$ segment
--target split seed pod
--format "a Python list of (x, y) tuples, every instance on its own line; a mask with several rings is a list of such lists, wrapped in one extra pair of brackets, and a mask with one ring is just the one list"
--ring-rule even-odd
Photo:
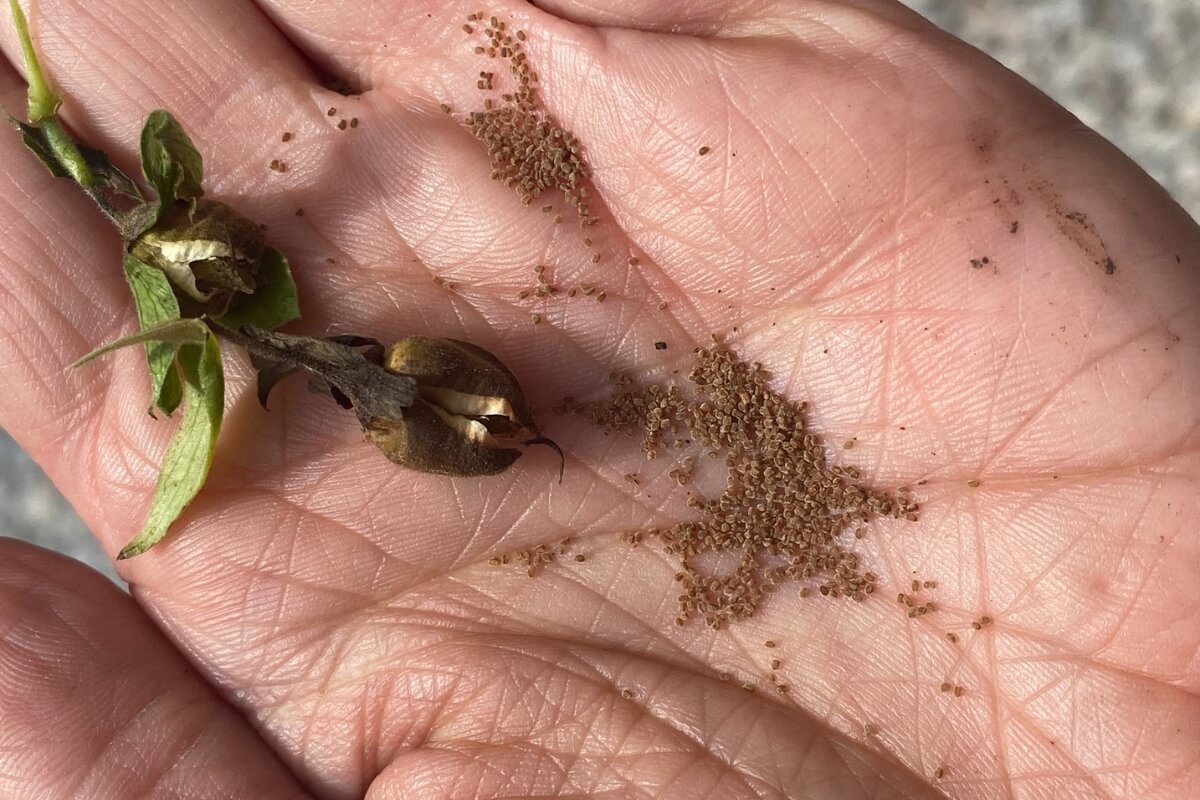
[(563, 452), (553, 441), (541, 435), (516, 378), (508, 368), (488, 351), (469, 343), (451, 339), (408, 337), (386, 348), (378, 340), (352, 335), (317, 338), (267, 331), (247, 325), (235, 331), (210, 323), (220, 334), (247, 348), (258, 375), (258, 398), (265, 408), (272, 388), (290, 374), (303, 370), (313, 376), (312, 386), (329, 393), (345, 408), (353, 409), (368, 436), (390, 460), (403, 466), (430, 473), (462, 477), (490, 475), (505, 471), (522, 453), (521, 447), (542, 443), (559, 454), (561, 481)]
[(498, 359), (483, 348), (458, 340), (413, 336), (397, 342), (385, 350), (383, 365), (386, 370), (415, 379), (418, 396), (400, 419), (382, 420), (368, 428), (368, 434), (390, 460), (408, 467), (431, 473), (458, 476), (490, 475), (503, 472), (521, 456), (520, 446), (544, 444), (563, 454), (555, 443), (540, 434), (515, 375)]

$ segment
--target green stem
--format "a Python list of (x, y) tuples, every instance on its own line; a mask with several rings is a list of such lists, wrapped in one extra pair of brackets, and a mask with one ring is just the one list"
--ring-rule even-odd
[(86, 188), (94, 185), (95, 177), (75, 143), (62, 127), (55, 115), (61, 100), (43, 73), (34, 48), (25, 16), (16, 0), (10, 0), (10, 8), (24, 56), (28, 80), (28, 115), (30, 124), (40, 127), (45, 133), (51, 152), (73, 179), (81, 186)]
[(52, 86), (45, 78), (35, 52), (24, 13), (16, 0), (10, 0), (11, 12), (23, 52), (28, 76), (28, 111), (30, 123), (36, 125), (55, 114), (60, 101)]
[(88, 188), (95, 184), (95, 177), (75, 143), (54, 115), (42, 120), (39, 126), (46, 134), (47, 143), (52, 153), (67, 172), (81, 187)]

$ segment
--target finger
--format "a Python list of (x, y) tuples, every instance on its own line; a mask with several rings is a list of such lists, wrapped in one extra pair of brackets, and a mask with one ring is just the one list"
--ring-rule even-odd
[(191, 798), (263, 797), (293, 798), (303, 795), (291, 775), (237, 713), (230, 708), (158, 632), (131, 599), (94, 571), (59, 555), (14, 540), (0, 539), (0, 794), (7, 797), (114, 797), (185, 796)]
[[(221, 141), (224, 135), (244, 131), (264, 108), (250, 101), (268, 89), (310, 79), (311, 75), (303, 60), (253, 4), (239, 0), (219, 0), (204, 3), (164, 4), (141, 0), (80, 3), (69, 0), (46, 0), (32, 5), (27, 14), (41, 64), (64, 98), (63, 114), (90, 143), (120, 150), (125, 156), (136, 152), (142, 119), (154, 108), (168, 107), (197, 141)], [(0, 46), (13, 64), (23, 64), (14, 28), (7, 18), (0, 28)]]

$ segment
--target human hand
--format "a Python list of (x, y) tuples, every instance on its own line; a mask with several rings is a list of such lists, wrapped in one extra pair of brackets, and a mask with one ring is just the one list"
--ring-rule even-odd
[[(892, 3), (676, 4), (623, 0), (604, 10), (567, 0), (489, 9), (525, 31), (547, 107), (584, 142), (603, 221), (589, 233), (608, 260), (595, 267), (576, 237), (489, 180), (486, 153), (461, 127), (462, 111), (480, 107), (476, 57), (459, 27), (478, 6), (429, 3), (72, 3), (50, 0), (31, 9), (35, 40), (81, 138), (134, 165), (140, 120), (160, 105), (175, 113), (205, 156), (209, 192), (269, 226), (269, 241), (290, 257), (306, 314), (297, 331), (464, 337), (495, 351), (514, 369), (569, 462), (560, 487), (553, 454), (529, 454), (499, 478), (453, 480), (397, 469), (364, 440), (351, 415), (290, 381), (259, 410), (244, 367), (231, 367), (230, 405), (210, 482), (163, 545), (120, 566), (136, 604), (76, 564), (8, 541), (0, 558), (0, 785), (9, 796), (131, 797), (324, 797), (665, 796), (989, 797), (1015, 795), (1194, 797), (1200, 782), (1196, 502), (1198, 340), (1197, 226), (1126, 158), (1013, 75)], [(675, 627), (674, 563), (651, 546), (630, 550), (617, 533), (684, 518), (688, 510), (664, 489), (635, 497), (620, 476), (648, 469), (635, 444), (547, 412), (561, 396), (602, 397), (610, 370), (659, 381), (690, 365), (690, 343), (731, 330), (730, 343), (774, 374), (774, 388), (809, 403), (811, 422), (834, 443), (858, 437), (847, 458), (881, 488), (920, 481), (921, 521), (878, 525), (857, 545), (885, 591), (862, 605), (776, 592), (754, 618), (715, 632), (698, 623)], [(134, 327), (115, 236), (83, 196), (48, 177), (13, 135), (0, 137), (1, 422), (41, 464), (113, 554), (141, 523), (171, 424), (147, 418), (144, 366), (134, 350), (72, 373), (73, 359)], [(553, 563), (535, 579), (487, 564), (488, 557), (571, 534), (586, 561)], [(535, 263), (552, 264), (558, 284), (602, 283), (609, 298), (517, 302)], [(915, 573), (938, 580), (937, 613), (911, 621), (891, 599)], [(791, 694), (748, 693), (717, 675), (762, 676), (775, 639)], [(368, 89), (351, 99), (320, 88), (314, 64)], [(22, 81), (11, 68), (0, 74), (4, 107), (21, 109)], [(11, 25), (2, 27), (3, 52), (20, 63)], [(339, 132), (327, 108), (363, 124)], [(944, 680), (968, 687), (962, 698), (939, 691)]]

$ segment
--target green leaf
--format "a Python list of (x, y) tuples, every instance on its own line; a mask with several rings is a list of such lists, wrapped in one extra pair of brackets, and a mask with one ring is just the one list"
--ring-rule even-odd
[(190, 318), (163, 321), (142, 332), (123, 337), (100, 347), (77, 360), (70, 366), (77, 368), (107, 353), (136, 344), (151, 342), (163, 342), (179, 346), (187, 344), (204, 345), (209, 331), (207, 326), (199, 320)]
[(244, 325), (248, 325), (271, 330), (300, 317), (297, 290), (286, 258), (277, 250), (269, 248), (262, 253), (256, 278), (257, 286), (253, 294), (237, 301), (218, 321), (227, 327), (237, 329)]
[(141, 133), (141, 157), (143, 173), (159, 195), (159, 215), (177, 199), (195, 198), (203, 195), (202, 183), (203, 173), (202, 158), (181, 126), (168, 111), (160, 109), (153, 111), (148, 117)]
[(28, 75), (28, 115), (30, 122), (36, 124), (54, 116), (60, 103), (60, 99), (50, 83), (45, 77), (33, 46), (26, 18), (17, 1), (10, 0), (10, 10), (22, 49)]
[[(135, 301), (141, 330), (147, 331), (157, 324), (165, 321), (178, 320), (180, 316), (179, 305), (169, 281), (163, 272), (127, 254), (124, 259), (124, 272)], [(156, 407), (169, 415), (179, 406), (183, 393), (178, 376), (173, 366), (177, 345), (171, 342), (147, 341), (146, 351), (151, 381), (151, 407)]]
[[(141, 531), (121, 551), (117, 559), (127, 559), (145, 552), (160, 541), (203, 486), (210, 469), (223, 414), (224, 390), (223, 370), (218, 342), (213, 334), (205, 328), (204, 344), (185, 344), (180, 347), (178, 361), (184, 388), (183, 419), (165, 454), (154, 497)], [(203, 324), (196, 320), (185, 321), (203, 328)]]

